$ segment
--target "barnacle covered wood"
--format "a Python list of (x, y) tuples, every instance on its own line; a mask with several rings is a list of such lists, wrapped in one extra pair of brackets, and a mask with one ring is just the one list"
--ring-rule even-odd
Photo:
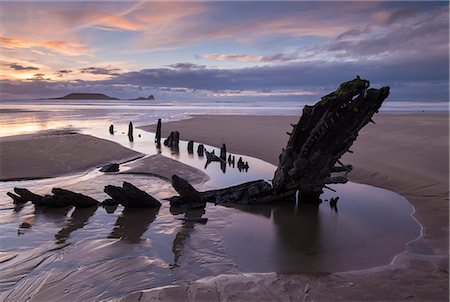
[[(347, 175), (352, 169), (352, 165), (346, 165), (339, 161), (342, 155), (347, 152), (357, 137), (359, 130), (372, 120), (372, 116), (377, 113), (383, 102), (389, 96), (389, 86), (378, 89), (369, 88), (370, 82), (359, 77), (354, 80), (341, 84), (337, 90), (321, 98), (321, 100), (313, 106), (305, 106), (301, 117), (298, 123), (293, 126), (287, 145), (279, 156), (279, 164), (272, 181), (272, 186), (263, 181), (251, 182), (228, 188), (199, 193), (204, 201), (220, 203), (249, 203), (270, 202), (292, 197), (296, 191), (300, 190), (300, 200), (308, 202), (320, 202), (320, 195), (327, 184), (348, 182)], [(208, 162), (221, 159), (212, 153), (206, 152)], [(174, 203), (181, 204), (183, 197), (180, 193), (181, 197), (173, 197), (169, 199)]]
[(295, 189), (300, 190), (302, 197), (308, 199), (317, 199), (326, 184), (335, 183), (343, 183), (348, 180), (345, 174), (333, 178), (332, 172), (350, 172), (351, 166), (340, 163), (339, 159), (351, 146), (357, 137), (359, 130), (372, 120), (372, 116), (378, 111), (383, 102), (389, 96), (389, 87), (384, 87), (380, 89), (369, 89), (369, 81), (358, 78), (342, 84), (335, 92), (325, 96), (313, 106), (305, 106), (298, 124), (293, 125), (293, 129), (286, 147), (279, 158), (279, 164), (272, 182), (274, 191), (283, 192)]

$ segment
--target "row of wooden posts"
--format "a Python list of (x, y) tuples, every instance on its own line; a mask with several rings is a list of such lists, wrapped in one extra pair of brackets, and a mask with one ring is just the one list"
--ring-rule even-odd
[[(227, 163), (234, 168), (235, 164), (235, 156), (229, 154), (227, 160), (227, 153), (226, 146), (227, 145), (223, 144), (220, 150), (220, 156), (216, 156), (213, 151), (209, 152), (205, 149), (203, 144), (199, 144), (197, 147), (197, 153), (199, 157), (203, 157), (206, 152), (206, 154), (208, 163), (212, 161), (218, 161), (222, 163)], [(172, 131), (167, 138), (163, 142), (164, 145), (173, 149), (178, 149), (180, 137), (179, 131)], [(159, 149), (161, 145), (161, 119), (158, 119), (155, 137), (155, 143)], [(249, 168), (248, 162), (244, 162), (241, 156), (237, 162), (237, 167), (239, 171), (243, 171), (247, 172)], [(133, 142), (133, 124), (130, 120), (128, 130), (128, 136), (130, 141)], [(187, 148), (189, 154), (194, 154), (194, 141), (190, 140), (188, 143)], [(114, 135), (114, 125), (111, 124), (109, 128), (109, 133)]]

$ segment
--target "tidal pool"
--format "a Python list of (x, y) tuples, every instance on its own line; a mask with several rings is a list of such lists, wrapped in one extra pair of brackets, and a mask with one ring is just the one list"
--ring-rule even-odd
[[(389, 263), (395, 255), (404, 251), (407, 243), (420, 235), (420, 227), (411, 216), (413, 208), (404, 198), (393, 192), (370, 186), (353, 183), (331, 186), (338, 192), (326, 191), (321, 198), (325, 201), (319, 205), (304, 204), (289, 200), (271, 205), (235, 206), (207, 205), (205, 209), (178, 213), (163, 199), (176, 194), (168, 182), (152, 176), (120, 174), (102, 174), (95, 169), (86, 173), (41, 180), (0, 183), (0, 289), (2, 298), (13, 301), (26, 300), (31, 294), (37, 299), (52, 296), (62, 300), (108, 299), (142, 289), (196, 280), (201, 277), (246, 272), (310, 273), (319, 274), (368, 268)], [(119, 185), (126, 180), (161, 200), (163, 204), (160, 209), (125, 209), (121, 206), (111, 209), (38, 209), (29, 203), (17, 209), (5, 194), (15, 186), (25, 187), (38, 193), (48, 193), (52, 187), (63, 187), (102, 200), (106, 198), (103, 187), (108, 184)], [(243, 156), (251, 168), (246, 172), (227, 166), (224, 172), (219, 163), (212, 163), (205, 168), (206, 159), (187, 153), (187, 142), (181, 142), (178, 154), (163, 146), (161, 154), (203, 170), (212, 178), (209, 182), (195, 186), (201, 190), (223, 187), (251, 180), (272, 178), (275, 167), (260, 160)], [(149, 155), (159, 152), (154, 146), (152, 134), (136, 129), (132, 148)], [(129, 145), (125, 134), (119, 133), (111, 137), (104, 133), (88, 133)], [(205, 224), (177, 220), (184, 216), (209, 218)], [(332, 209), (326, 200), (340, 196), (336, 209)], [(30, 223), (30, 228), (19, 228), (23, 222)], [(206, 146), (209, 151), (215, 148)]]

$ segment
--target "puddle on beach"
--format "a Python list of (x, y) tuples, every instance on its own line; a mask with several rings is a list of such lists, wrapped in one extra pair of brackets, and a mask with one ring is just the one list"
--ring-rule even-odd
[[(319, 205), (297, 204), (292, 200), (272, 205), (227, 207), (208, 204), (205, 209), (187, 212), (187, 217), (207, 217), (209, 222), (202, 224), (177, 220), (185, 215), (172, 212), (168, 202), (162, 199), (176, 194), (167, 181), (146, 175), (106, 174), (94, 170), (84, 174), (30, 181), (0, 183), (0, 252), (0, 290), (11, 300), (24, 300), (40, 288), (36, 299), (49, 294), (62, 300), (103, 299), (124, 295), (133, 291), (195, 280), (202, 277), (228, 273), (252, 272), (309, 273), (317, 274), (368, 268), (389, 263), (395, 255), (405, 250), (405, 244), (419, 236), (420, 228), (411, 216), (413, 208), (406, 200), (396, 193), (370, 186), (352, 183), (332, 186), (337, 192), (326, 191), (322, 197), (323, 201), (339, 195), (336, 211), (326, 201)], [(22, 208), (15, 208), (5, 193), (15, 186), (25, 187), (37, 193), (48, 193), (52, 187), (63, 187), (102, 200), (108, 197), (102, 190), (106, 184), (120, 185), (125, 180), (159, 198), (163, 204), (159, 210), (147, 209), (124, 209), (120, 206), (109, 214), (104, 208), (92, 209), (36, 209), (29, 203)], [(160, 148), (162, 155), (173, 158), (206, 172), (212, 180), (195, 187), (201, 190), (223, 187), (251, 180), (272, 178), (275, 167), (263, 161), (246, 156), (242, 158), (250, 164), (247, 173), (228, 166), (224, 173), (216, 161), (205, 168), (206, 159), (197, 157), (195, 144), (194, 155), (187, 154), (187, 142), (180, 142), (180, 153), (174, 153), (165, 147)], [(112, 137), (103, 126), (82, 132), (115, 141), (145, 154), (154, 154), (158, 152), (153, 142), (153, 134), (135, 128), (134, 142), (130, 143), (121, 129)], [(31, 224), (31, 228), (18, 228), (23, 222)], [(209, 151), (215, 148), (206, 146)]]

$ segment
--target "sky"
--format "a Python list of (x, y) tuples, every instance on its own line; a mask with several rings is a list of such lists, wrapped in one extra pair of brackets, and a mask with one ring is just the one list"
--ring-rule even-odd
[(380, 2), (364, 1), (344, 2), (304, 1), (198, 2), (92, 1), (56, 1), (48, 2), (0, 1), (0, 99), (15, 99), (57, 97), (73, 92), (96, 92), (122, 98), (132, 98), (153, 94), (158, 99), (167, 100), (224, 99), (243, 100), (247, 99), (276, 100), (294, 99), (305, 100), (318, 99), (357, 75), (370, 81), (372, 87), (391, 86), (390, 100), (425, 101), (449, 101), (449, 2), (391, 1)]

